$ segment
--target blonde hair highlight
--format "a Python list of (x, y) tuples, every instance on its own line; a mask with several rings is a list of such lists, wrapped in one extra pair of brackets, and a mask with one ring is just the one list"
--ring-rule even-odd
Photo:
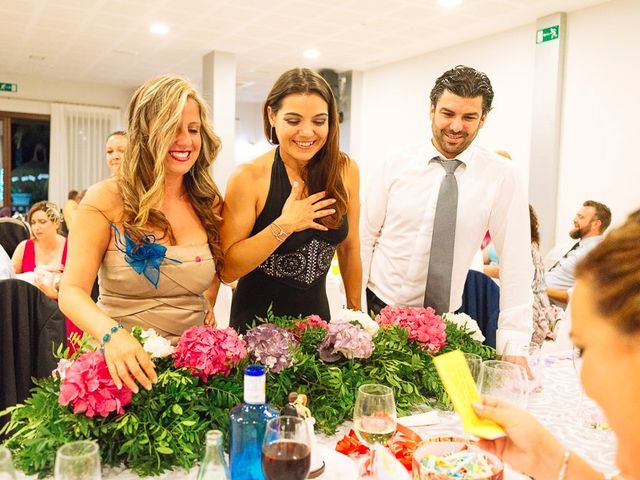
[(222, 270), (223, 255), (221, 250), (219, 233), (221, 218), (215, 212), (222, 202), (220, 193), (209, 172), (211, 166), (221, 147), (221, 143), (209, 124), (207, 105), (191, 84), (182, 78), (171, 75), (161, 75), (147, 81), (135, 91), (128, 107), (129, 124), (127, 134), (129, 145), (121, 163), (118, 182), (119, 191), (123, 201), (123, 226), (126, 233), (138, 243), (147, 234), (150, 226), (160, 230), (163, 238), (168, 237), (169, 244), (175, 244), (176, 240), (170, 225), (164, 214), (159, 210), (164, 195), (165, 171), (165, 159), (180, 124), (183, 110), (189, 97), (198, 104), (200, 112), (202, 146), (199, 156), (190, 171), (184, 177), (184, 184), (192, 205), (207, 234), (209, 246), (218, 272)]

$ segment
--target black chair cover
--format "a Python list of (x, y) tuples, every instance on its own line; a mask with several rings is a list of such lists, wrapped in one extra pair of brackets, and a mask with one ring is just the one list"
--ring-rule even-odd
[[(9, 279), (0, 281), (0, 410), (21, 402), (27, 397), (32, 385), (31, 377), (49, 376), (58, 364), (52, 353), (62, 344), (66, 344), (66, 334), (65, 319), (56, 302), (46, 297), (38, 288), (21, 280)], [(8, 421), (6, 416), (0, 418), (0, 427)]]
[(0, 218), (0, 243), (11, 258), (18, 244), (22, 241), (29, 238), (30, 234), (26, 225), (20, 220), (12, 218)]

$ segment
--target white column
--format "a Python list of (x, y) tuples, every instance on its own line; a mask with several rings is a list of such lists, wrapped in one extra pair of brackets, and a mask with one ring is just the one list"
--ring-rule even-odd
[(536, 23), (536, 36), (531, 40), (536, 42), (534, 76), (532, 135), (529, 180), (529, 198), (537, 213), (540, 224), (541, 242), (541, 249), (543, 253), (549, 250), (555, 243), (556, 217), (558, 202), (558, 180), (559, 176), (561, 125), (566, 29), (566, 14), (562, 12), (538, 19)]
[(234, 156), (235, 134), (236, 77), (236, 59), (234, 54), (226, 52), (214, 51), (205, 54), (202, 61), (203, 74), (202, 79), (203, 89), (202, 93), (211, 110), (211, 119), (214, 132), (219, 136), (222, 142), (222, 148), (213, 165), (213, 178), (223, 195), (226, 188), (227, 181), (235, 165)]

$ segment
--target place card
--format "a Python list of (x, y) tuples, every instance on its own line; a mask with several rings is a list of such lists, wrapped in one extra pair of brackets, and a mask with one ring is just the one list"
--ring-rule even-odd
[(478, 416), (472, 406), (473, 402), (482, 402), (463, 353), (459, 349), (432, 358), (439, 376), (450, 398), (455, 410), (461, 418), (464, 430), (479, 438), (494, 439), (505, 436), (505, 432), (499, 425), (492, 421)]

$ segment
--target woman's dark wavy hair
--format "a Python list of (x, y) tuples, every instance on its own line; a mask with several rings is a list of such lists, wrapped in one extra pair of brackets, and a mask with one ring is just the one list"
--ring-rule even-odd
[(263, 125), (266, 138), (273, 144), (279, 144), (277, 137), (272, 129), (268, 112), (269, 106), (275, 115), (282, 106), (284, 98), (292, 94), (316, 94), (325, 100), (328, 106), (329, 120), (328, 136), (325, 144), (307, 165), (302, 175), (310, 194), (322, 191), (327, 191), (327, 198), (334, 198), (337, 202), (332, 206), (336, 211), (333, 215), (317, 220), (329, 228), (338, 228), (347, 212), (347, 192), (343, 180), (343, 176), (349, 161), (348, 155), (339, 150), (339, 118), (336, 100), (333, 92), (327, 82), (318, 74), (307, 68), (294, 68), (283, 73), (275, 83), (267, 97), (263, 109)]
[(631, 334), (640, 332), (640, 209), (629, 216), (623, 225), (613, 230), (577, 265), (575, 274), (576, 278), (586, 280), (590, 286), (597, 312), (603, 317), (610, 321), (622, 332)]
[(172, 228), (164, 214), (158, 208), (164, 195), (165, 167), (165, 158), (181, 121), (182, 113), (188, 99), (192, 99), (198, 104), (200, 112), (200, 132), (202, 143), (200, 153), (189, 173), (184, 175), (184, 185), (192, 205), (207, 234), (209, 247), (218, 273), (222, 271), (224, 257), (220, 245), (220, 233), (221, 217), (216, 213), (223, 200), (210, 174), (210, 168), (221, 146), (220, 141), (211, 128), (208, 117), (208, 107), (192, 85), (182, 78), (171, 75), (162, 75), (149, 80), (136, 90), (128, 106), (129, 125), (127, 133), (129, 145), (121, 164), (118, 181), (118, 188), (123, 201), (123, 227), (130, 237), (140, 242), (152, 226), (160, 230), (169, 240), (170, 244), (176, 243)]

